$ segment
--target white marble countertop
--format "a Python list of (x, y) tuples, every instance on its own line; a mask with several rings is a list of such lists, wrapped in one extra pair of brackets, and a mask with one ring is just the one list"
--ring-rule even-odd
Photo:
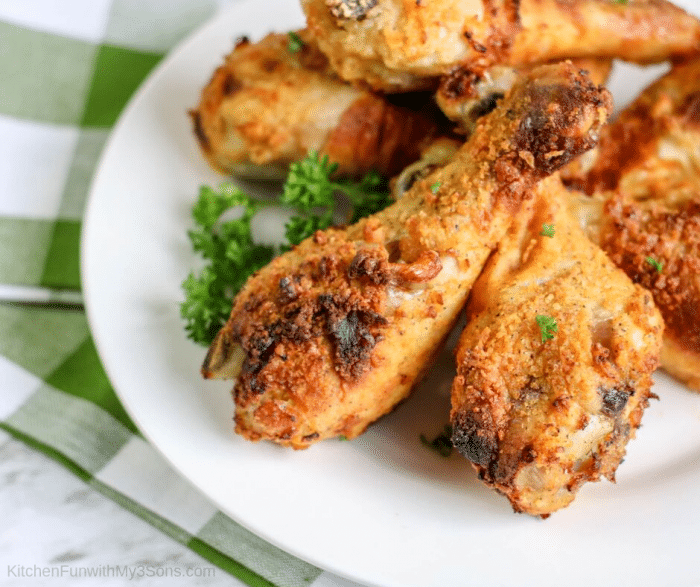
[[(191, 585), (213, 587), (241, 587), (242, 583), (93, 489), (61, 465), (0, 430), (0, 584), (4, 587), (67, 586), (76, 587), (137, 585), (144, 587)], [(89, 573), (101, 574), (101, 577), (87, 577)]]
[[(5, 587), (120, 587), (124, 586), (155, 587), (201, 586), (206, 587), (244, 587), (248, 586), (101, 494), (54, 460), (0, 430), (0, 586)], [(363, 587), (356, 583), (324, 572), (314, 583), (312, 587)]]

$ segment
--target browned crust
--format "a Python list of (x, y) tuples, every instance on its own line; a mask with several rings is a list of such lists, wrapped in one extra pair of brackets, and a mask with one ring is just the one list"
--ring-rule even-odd
[[(509, 86), (518, 74), (523, 74), (534, 66), (516, 68), (501, 65), (485, 68), (463, 65), (459, 65), (442, 77), (435, 95), (436, 102), (447, 117), (458, 124), (458, 132), (469, 135), (476, 121), (484, 115), (492, 111), (503, 97)], [(592, 82), (597, 85), (604, 85), (612, 68), (612, 59), (572, 59), (574, 66), (584, 71)]]
[[(601, 233), (601, 245), (615, 264), (622, 268), (632, 279), (652, 292), (654, 299), (662, 314), (666, 325), (666, 335), (672, 337), (682, 350), (700, 355), (700, 230), (700, 199), (688, 202), (669, 212), (663, 205), (643, 207), (633, 202), (626, 202), (618, 196), (610, 199), (605, 205), (606, 223)], [(661, 273), (649, 262), (649, 258), (663, 264)]]
[(589, 194), (617, 189), (626, 175), (638, 168), (647, 167), (658, 161), (658, 140), (681, 129), (700, 131), (700, 60), (695, 60), (675, 67), (671, 71), (644, 90), (635, 101), (622, 112), (617, 119), (603, 129), (596, 151), (595, 161), (590, 168), (580, 169), (575, 166), (562, 172), (567, 185)]
[[(343, 242), (343, 232), (318, 233), (316, 238), (317, 250), (307, 258), (295, 272), (280, 274), (276, 293), (272, 299), (255, 296), (246, 298), (242, 308), (240, 303), (234, 305), (230, 326), (233, 338), (239, 341), (247, 355), (236, 388), (236, 400), (245, 403), (247, 396), (263, 394), (269, 381), (278, 382), (280, 377), (274, 366), (286, 361), (283, 349), (288, 346), (307, 346), (310, 354), (325, 354), (317, 348), (320, 340), (328, 340), (331, 345), (331, 356), (333, 368), (343, 380), (356, 381), (369, 369), (369, 356), (387, 322), (382, 315), (387, 293), (370, 279), (365, 280), (351, 270), (362, 253), (350, 242)], [(382, 262), (387, 260), (380, 248), (374, 250)], [(272, 311), (276, 319), (270, 321)]]
[[(582, 121), (591, 108), (603, 114), (612, 110), (612, 99), (610, 94), (594, 84), (580, 72), (569, 66), (568, 84), (549, 84), (544, 80), (529, 87), (526, 98), (531, 113), (519, 122), (512, 139), (514, 148), (497, 160), (495, 169), (498, 180), (509, 186), (500, 193), (507, 207), (512, 208), (521, 197), (522, 190), (527, 188), (525, 179), (533, 170), (536, 178), (540, 179), (552, 173), (568, 163), (578, 154), (585, 152), (595, 145), (597, 138), (596, 133), (581, 133), (577, 121)], [(530, 74), (533, 78), (547, 69), (543, 66), (532, 70)]]
[[(612, 107), (612, 100), (609, 93), (603, 92), (587, 78), (579, 74), (570, 76), (571, 85), (550, 86), (544, 85), (537, 85), (530, 94), (533, 114), (522, 121), (513, 139), (518, 153), (529, 152), (534, 158), (534, 166), (546, 175), (551, 174), (569, 161), (572, 153), (581, 153), (590, 149), (598, 138), (589, 134), (583, 135), (573, 129), (572, 120), (579, 116), (583, 105), (594, 107), (603, 111), (610, 111)], [(529, 166), (533, 164), (521, 156), (521, 160)]]

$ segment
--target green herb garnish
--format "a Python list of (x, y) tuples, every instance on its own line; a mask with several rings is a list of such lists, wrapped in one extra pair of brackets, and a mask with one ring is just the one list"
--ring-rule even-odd
[(661, 273), (664, 265), (663, 263), (656, 260), (652, 257), (648, 256), (650, 257), (646, 257), (646, 262), (653, 266), (657, 271), (659, 273)]
[[(204, 186), (200, 188), (199, 196), (192, 210), (192, 216), (198, 228), (187, 232), (194, 250), (209, 262), (196, 277), (192, 272), (182, 285), (186, 297), (181, 306), (181, 315), (186, 321), (188, 336), (198, 343), (209, 344), (230, 313), (233, 293), (239, 290), (249, 275), (270, 261), (273, 256), (273, 247), (254, 244), (251, 234), (251, 219), (262, 205), (231, 184), (222, 184), (218, 190)], [(226, 211), (240, 207), (243, 213), (239, 218), (222, 222), (221, 218)]]
[(346, 179), (332, 179), (333, 174), (337, 171), (338, 165), (329, 161), (328, 156), (321, 157), (315, 152), (311, 152), (303, 161), (292, 164), (280, 199), (281, 204), (296, 208), (303, 216), (292, 218), (287, 226), (287, 236), (291, 244), (297, 244), (319, 229), (324, 229), (331, 225), (337, 202), (335, 195), (339, 192), (347, 197), (352, 208), (352, 213), (347, 221), (351, 223), (380, 210), (387, 206), (391, 201), (385, 180), (377, 172), (369, 172), (359, 182)]
[(540, 235), (552, 238), (553, 237), (555, 236), (555, 231), (554, 224), (543, 224), (542, 226), (542, 230), (540, 233)]
[(536, 315), (536, 321), (540, 329), (542, 342), (545, 342), (550, 339), (554, 338), (554, 333), (558, 332), (558, 327), (556, 321), (552, 317), (544, 315)]
[(423, 445), (444, 457), (448, 457), (452, 454), (453, 445), (451, 440), (452, 432), (452, 427), (449, 425), (445, 425), (443, 432), (436, 436), (433, 440), (429, 440), (424, 434), (420, 434), (420, 440)]
[[(314, 233), (332, 224), (338, 207), (337, 192), (344, 193), (351, 206), (349, 217), (342, 220), (352, 222), (382, 209), (390, 202), (389, 192), (385, 181), (377, 173), (368, 173), (360, 182), (331, 178), (338, 165), (328, 163), (328, 157), (321, 158), (313, 151), (302, 161), (291, 165), (288, 177), (281, 194), (276, 200), (255, 200), (230, 183), (223, 183), (217, 190), (203, 185), (191, 212), (196, 228), (187, 232), (193, 248), (207, 262), (199, 274), (191, 273), (182, 284), (186, 299), (181, 303), (181, 316), (185, 320), (188, 337), (203, 345), (209, 345), (230, 314), (233, 299), (250, 275), (268, 263), (278, 253), (289, 249)], [(266, 245), (254, 242), (251, 231), (251, 220), (260, 209), (271, 206), (286, 208), (295, 212), (285, 226), (285, 242), (277, 246)], [(235, 219), (226, 219), (237, 212)]]
[(430, 189), (433, 194), (437, 194), (438, 191), (441, 185), (441, 182), (438, 181), (436, 182), (430, 186)]
[(287, 48), (290, 53), (296, 53), (300, 51), (304, 46), (304, 42), (298, 34), (294, 32), (288, 32), (288, 43)]

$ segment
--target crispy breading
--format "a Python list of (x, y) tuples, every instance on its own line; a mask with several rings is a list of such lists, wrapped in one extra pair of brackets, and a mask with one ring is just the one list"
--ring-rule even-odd
[[(606, 477), (612, 481), (650, 397), (651, 375), (658, 363), (664, 324), (649, 292), (635, 284), (590, 241), (567, 210), (565, 190), (556, 175), (541, 182), (536, 198), (520, 213), (474, 286), (467, 311), (470, 318), (456, 348), (457, 374), (453, 384), (451, 419), (454, 445), (472, 462), (482, 480), (506, 496), (515, 510), (545, 517), (570, 503), (583, 483)], [(557, 324), (544, 337), (537, 316), (545, 324)], [(542, 234), (544, 224), (553, 226), (554, 236)]]
[[(567, 184), (593, 196), (587, 201), (573, 196), (572, 202), (589, 234), (630, 277), (651, 291), (666, 323), (662, 364), (665, 370), (691, 387), (700, 391), (700, 149), (700, 59), (676, 67), (648, 88), (610, 125), (603, 130), (599, 148), (566, 169)], [(659, 272), (649, 259), (663, 265)]]
[[(441, 79), (435, 95), (436, 103), (447, 118), (456, 123), (458, 132), (468, 136), (472, 131), (478, 119), (495, 108), (497, 103), (516, 80), (519, 72), (522, 73), (532, 66), (526, 66), (518, 68), (505, 65), (496, 65), (483, 69), (457, 66)], [(571, 60), (574, 65), (586, 71), (593, 83), (601, 85), (605, 84), (612, 68), (612, 59), (588, 59), (582, 58)]]
[[(517, 66), (577, 57), (606, 57), (646, 63), (697, 54), (700, 49), (700, 21), (666, 0), (517, 0), (380, 0), (358, 3), (353, 0), (302, 0), (308, 25), (336, 71), (345, 79), (387, 91), (402, 91), (433, 86), (435, 78), (447, 74), (457, 66), (478, 71), (495, 64)], [(353, 10), (341, 11), (349, 2)]]
[(700, 58), (677, 66), (644, 90), (614, 121), (603, 129), (598, 146), (586, 155), (566, 167), (562, 172), (565, 183), (589, 194), (618, 190), (639, 201), (653, 198), (668, 201), (677, 185), (681, 190), (692, 184), (700, 185), (700, 154), (697, 149), (700, 132)]
[[(662, 202), (648, 201), (640, 203), (624, 199), (616, 194), (606, 202), (600, 234), (600, 244), (614, 262), (626, 272), (633, 280), (650, 290), (664, 318), (666, 329), (662, 359), (664, 369), (694, 389), (700, 391), (700, 192), (695, 192), (695, 198), (681, 204), (667, 206)], [(658, 269), (654, 262), (661, 264)]]
[(341, 434), (351, 439), (405, 398), (428, 366), (455, 321), (472, 285), (490, 254), (504, 234), (523, 201), (529, 198), (536, 183), (591, 146), (611, 108), (610, 94), (590, 82), (569, 63), (534, 70), (513, 88), (500, 107), (480, 121), (474, 134), (449, 163), (414, 183), (401, 199), (383, 211), (346, 228), (336, 228), (317, 233), (255, 274), (236, 297), (229, 321), (220, 332), (203, 367), (204, 376), (214, 376), (219, 369), (237, 377), (234, 389), (236, 431), (250, 440), (269, 439), (298, 449), (322, 439)]
[(418, 158), (422, 147), (438, 134), (438, 125), (431, 117), (391, 103), (384, 97), (351, 86), (337, 77), (307, 31), (303, 30), (296, 33), (304, 44), (293, 51), (289, 50), (290, 38), (284, 34), (270, 34), (257, 43), (241, 40), (216, 71), (202, 93), (200, 103), (190, 112), (194, 130), (203, 154), (214, 168), (223, 172), (252, 177), (285, 177), (289, 163), (303, 159), (310, 150), (317, 151), (339, 165), (338, 174), (360, 176), (374, 169), (386, 175), (393, 175)]

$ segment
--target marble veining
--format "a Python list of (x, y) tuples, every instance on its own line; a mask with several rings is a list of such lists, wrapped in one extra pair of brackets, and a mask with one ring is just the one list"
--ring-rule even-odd
[[(59, 464), (0, 431), (0, 584), (4, 587), (34, 587), (91, 586), (119, 587), (127, 585), (143, 587), (188, 586), (219, 587), (244, 587), (244, 584), (175, 541), (90, 487)], [(36, 577), (36, 569), (53, 568), (64, 576)], [(120, 567), (134, 576), (117, 576), (106, 567)], [(102, 571), (102, 577), (86, 577), (86, 569), (93, 569), (93, 573)], [(192, 573), (209, 576), (185, 577), (188, 568)]]

